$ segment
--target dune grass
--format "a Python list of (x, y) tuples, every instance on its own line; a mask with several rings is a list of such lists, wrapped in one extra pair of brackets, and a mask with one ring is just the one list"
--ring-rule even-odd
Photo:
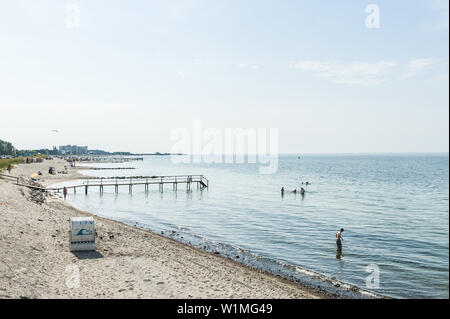
[[(16, 157), (18, 158), (4, 159), (0, 159), (0, 172), (2, 172), (6, 171), (9, 164), (11, 164), (14, 168), (14, 164), (19, 164), (23, 163), (23, 158), (25, 157)], [(30, 156), (30, 158), (39, 157), (44, 157), (47, 155), (37, 155), (33, 156)]]
[(5, 159), (0, 159), (0, 172), (5, 171), (10, 163), (12, 165), (16, 164), (23, 163), (23, 158), (19, 157), (21, 158)]

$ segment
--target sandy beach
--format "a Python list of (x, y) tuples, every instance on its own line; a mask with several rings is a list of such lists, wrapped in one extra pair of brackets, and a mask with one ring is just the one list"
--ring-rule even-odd
[[(15, 185), (13, 181), (0, 178), (0, 254), (2, 258), (0, 264), (0, 298), (309, 298), (325, 297), (318, 292), (275, 276), (252, 269), (224, 257), (197, 249), (162, 236), (115, 221), (95, 216), (97, 233), (96, 251), (71, 253), (68, 246), (69, 217), (92, 215), (76, 209), (62, 200), (62, 194), (42, 195), (25, 187)], [(62, 171), (67, 162), (58, 159), (41, 163), (25, 164), (18, 165), (11, 171), (11, 175), (23, 177), (26, 181), (30, 175), (39, 171), (43, 173), (39, 182), (46, 186), (62, 181), (83, 177), (78, 171), (82, 168), (68, 168), (68, 174), (48, 175), (48, 166), (55, 166), (57, 171)], [(79, 273), (79, 284), (75, 284), (74, 276)]]

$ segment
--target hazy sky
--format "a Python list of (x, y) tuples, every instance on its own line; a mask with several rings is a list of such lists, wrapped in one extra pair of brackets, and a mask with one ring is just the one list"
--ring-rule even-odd
[[(358, 1), (243, 0), (87, 1), (0, 0), (0, 139), (11, 141), (18, 148), (38, 148), (71, 143), (113, 151), (119, 150), (137, 152), (169, 151), (174, 143), (170, 138), (173, 129), (183, 127), (191, 129), (194, 120), (200, 120), (204, 128), (279, 128), (280, 153), (404, 152), (449, 151), (449, 12), (448, 0)], [(368, 28), (366, 6), (373, 3), (379, 6), (380, 28)]]

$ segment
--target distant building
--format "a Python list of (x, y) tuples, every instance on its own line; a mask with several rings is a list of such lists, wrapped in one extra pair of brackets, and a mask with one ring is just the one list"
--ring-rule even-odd
[(86, 146), (77, 146), (76, 149), (76, 154), (87, 154), (88, 152), (88, 147)]
[(66, 145), (68, 146), (59, 146), (59, 152), (62, 154), (71, 154), (72, 152), (72, 146), (70, 145)]
[(70, 155), (78, 155), (87, 154), (88, 152), (88, 147), (86, 146), (68, 145), (64, 145), (66, 146), (59, 146), (59, 151), (61, 154)]

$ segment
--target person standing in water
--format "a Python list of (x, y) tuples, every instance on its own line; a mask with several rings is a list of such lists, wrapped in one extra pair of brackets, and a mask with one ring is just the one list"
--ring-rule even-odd
[(66, 200), (67, 193), (67, 189), (65, 186), (63, 189), (64, 200)]
[(337, 250), (340, 251), (342, 250), (342, 240), (343, 242), (342, 233), (344, 232), (344, 228), (341, 228), (336, 234), (336, 240)]

